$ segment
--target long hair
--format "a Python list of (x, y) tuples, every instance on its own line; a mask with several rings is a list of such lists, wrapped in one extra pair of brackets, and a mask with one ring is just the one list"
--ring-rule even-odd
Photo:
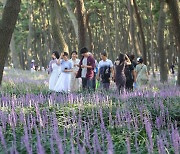
[(120, 53), (119, 57), (118, 58), (118, 59), (120, 62), (121, 65), (124, 61), (125, 63), (125, 55)]
[(53, 51), (52, 54), (54, 54), (57, 59), (61, 58), (60, 57), (59, 53), (57, 52), (59, 51)]

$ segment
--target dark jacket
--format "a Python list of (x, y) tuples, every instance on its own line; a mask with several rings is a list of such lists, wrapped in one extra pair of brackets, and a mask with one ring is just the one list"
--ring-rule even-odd
[[(87, 72), (86, 77), (88, 79), (92, 79), (94, 76), (95, 60), (91, 55), (87, 58), (87, 64), (88, 66), (92, 66), (92, 68), (87, 68)], [(84, 57), (82, 57), (81, 61), (80, 59), (78, 74), (77, 72), (76, 78), (80, 78), (81, 77), (82, 67), (81, 69), (82, 62)]]

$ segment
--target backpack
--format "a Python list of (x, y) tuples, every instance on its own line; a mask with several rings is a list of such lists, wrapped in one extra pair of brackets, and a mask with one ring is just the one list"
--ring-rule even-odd
[(100, 75), (103, 83), (104, 82), (109, 82), (110, 81), (109, 77), (110, 79), (111, 69), (110, 71), (110, 66), (104, 66), (100, 68)]

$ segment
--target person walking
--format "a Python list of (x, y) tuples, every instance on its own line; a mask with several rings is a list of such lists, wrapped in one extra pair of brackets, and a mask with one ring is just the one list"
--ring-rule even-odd
[(133, 58), (128, 56), (131, 61), (131, 65), (126, 65), (125, 68), (126, 82), (126, 90), (131, 91), (133, 90), (133, 83), (136, 81), (135, 68), (134, 66), (136, 66), (136, 63), (132, 60), (134, 59), (130, 59)]
[(173, 63), (170, 67), (171, 73), (172, 74), (174, 75), (175, 73), (174, 67), (175, 68), (174, 64)]
[(115, 75), (115, 80), (117, 88), (119, 92), (123, 92), (125, 89), (126, 82), (125, 69), (126, 65), (131, 65), (131, 62), (127, 55), (121, 54), (120, 54), (118, 58), (115, 62), (115, 73), (114, 77)]
[(80, 64), (80, 59), (76, 58), (78, 57), (77, 51), (73, 51), (71, 54), (71, 58), (70, 61), (72, 64), (71, 80), (71, 91), (79, 91), (80, 89), (80, 79), (78, 78), (76, 78), (77, 73), (79, 68), (78, 69), (79, 62)]
[(137, 61), (138, 63), (135, 70), (136, 74), (136, 80), (137, 86), (138, 88), (142, 88), (146, 86), (147, 85), (149, 80), (148, 77), (148, 72), (147, 67), (144, 63), (143, 65), (143, 59), (141, 58), (137, 58)]
[(87, 48), (85, 47), (80, 50), (80, 54), (82, 55), (82, 59), (81, 59), (79, 64), (79, 68), (76, 78), (82, 78), (82, 86), (83, 90), (87, 89), (92, 90), (93, 88), (93, 82), (94, 72), (95, 64), (95, 60), (91, 54), (92, 53), (89, 53)]
[(135, 54), (134, 56), (133, 54), (129, 56), (129, 60), (130, 59), (132, 64), (134, 68), (136, 68), (137, 62), (135, 60)]
[(33, 58), (31, 61), (31, 66), (30, 64), (31, 69), (31, 73), (35, 72), (35, 60)]
[(59, 63), (61, 67), (61, 72), (57, 82), (54, 89), (57, 92), (66, 92), (64, 93), (70, 92), (71, 80), (71, 78), (72, 66), (73, 68), (72, 63), (68, 58), (68, 54), (67, 52), (63, 52), (61, 56), (62, 60), (59, 59), (58, 61), (58, 65)]
[(58, 64), (58, 60), (60, 57), (59, 53), (56, 51), (55, 50), (52, 54), (52, 59), (49, 64), (48, 70), (48, 74), (50, 74), (49, 83), (49, 90), (54, 91), (55, 86), (57, 82), (59, 74), (60, 74), (60, 64)]
[(102, 59), (99, 63), (98, 68), (98, 72), (97, 79), (100, 80), (100, 87), (105, 89), (108, 90), (110, 86), (110, 77), (112, 76), (113, 79), (114, 77), (114, 73), (113, 64), (111, 60), (107, 58), (107, 54), (106, 52), (102, 52), (101, 55), (101, 59)]
[(91, 54), (92, 56), (95, 60), (95, 62), (94, 75), (92, 83), (93, 81), (93, 86), (94, 92), (96, 89), (96, 82), (97, 84), (96, 80), (96, 76), (98, 73), (98, 61), (94, 58), (94, 54), (92, 52)]

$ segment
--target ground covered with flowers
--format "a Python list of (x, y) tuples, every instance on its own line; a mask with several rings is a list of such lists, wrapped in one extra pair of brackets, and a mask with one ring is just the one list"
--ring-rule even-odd
[(29, 72), (23, 72), (22, 71), (6, 71), (2, 86), (0, 92), (0, 153), (36, 153), (40, 154), (47, 153), (61, 153), (83, 154), (85, 153), (96, 154), (106, 153), (111, 154), (115, 153), (119, 154), (142, 153), (158, 153), (162, 154), (167, 153), (172, 153), (179, 154), (180, 150), (180, 87), (172, 85), (150, 85), (149, 89), (129, 93), (119, 94), (113, 90), (109, 92), (99, 91), (92, 93), (80, 93), (82, 92), (68, 94), (52, 93), (48, 91), (47, 76), (45, 73), (30, 74)]

